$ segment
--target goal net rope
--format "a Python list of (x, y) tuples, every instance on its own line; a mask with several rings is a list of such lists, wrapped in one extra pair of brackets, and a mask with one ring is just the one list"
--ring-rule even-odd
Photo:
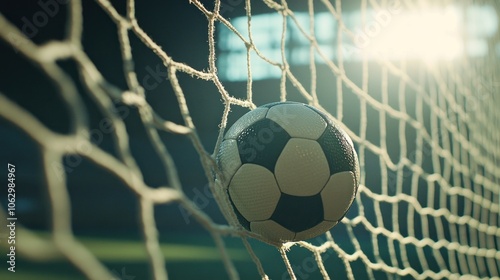
[[(497, 1), (397, 1), (375, 0), (343, 1), (306, 1), (295, 8), (293, 1), (218, 1), (208, 4), (204, 1), (190, 0), (191, 8), (206, 16), (206, 26), (191, 26), (208, 30), (207, 69), (199, 69), (182, 62), (164, 51), (136, 17), (135, 0), (128, 0), (126, 12), (121, 14), (109, 0), (96, 0), (116, 26), (123, 63), (120, 67), (127, 84), (125, 90), (107, 80), (82, 47), (83, 22), (90, 19), (81, 6), (81, 1), (73, 0), (68, 5), (67, 27), (64, 39), (37, 44), (0, 13), (0, 39), (37, 66), (57, 88), (69, 115), (72, 130), (68, 135), (55, 132), (5, 95), (0, 93), (0, 117), (11, 123), (38, 144), (42, 158), (52, 222), (51, 239), (42, 239), (23, 227), (18, 229), (19, 253), (41, 260), (61, 253), (89, 279), (113, 279), (113, 274), (72, 234), (71, 203), (62, 159), (69, 155), (79, 155), (118, 178), (137, 196), (145, 245), (155, 279), (168, 279), (168, 273), (160, 245), (155, 217), (155, 204), (180, 204), (212, 235), (230, 279), (246, 278), (238, 272), (226, 248), (224, 236), (240, 238), (261, 277), (268, 280), (266, 268), (275, 264), (262, 263), (254, 249), (253, 236), (236, 225), (224, 197), (219, 192), (213, 174), (218, 172), (214, 159), (225, 131), (236, 108), (253, 109), (262, 104), (259, 100), (283, 101), (290, 100), (308, 103), (326, 112), (341, 125), (352, 139), (358, 153), (361, 172), (360, 186), (354, 204), (344, 219), (328, 233), (313, 240), (289, 243), (277, 246), (287, 271), (286, 279), (306, 279), (313, 269), (292, 257), (297, 250), (308, 250), (315, 268), (323, 278), (362, 278), (500, 279), (500, 110), (499, 31), (485, 37), (481, 54), (468, 53), (467, 37), (433, 57), (418, 57), (422, 48), (441, 48), (439, 38), (425, 46), (415, 45), (409, 53), (402, 53), (379, 40), (397, 24), (398, 18), (407, 18), (426, 10), (454, 7), (467, 23), (470, 7), (486, 7), (495, 12), (498, 25), (500, 7)], [(181, 181), (169, 146), (162, 141), (160, 132), (185, 136), (197, 153), (211, 190), (228, 223), (218, 224), (189, 198)], [(183, 119), (180, 123), (162, 117), (145, 98), (148, 94), (134, 67), (135, 57), (131, 45), (132, 36), (137, 37), (147, 49), (161, 60)], [(189, 76), (217, 89), (222, 106), (219, 133), (213, 147), (205, 147), (178, 75)], [(118, 103), (137, 109), (149, 140), (161, 161), (169, 183), (160, 187), (149, 186), (131, 151), (125, 123), (117, 111)], [(87, 94), (113, 127), (114, 154), (91, 141), (87, 110), (81, 94)], [(269, 73), (276, 92), (256, 90), (264, 72)], [(63, 60), (75, 61), (79, 77), (73, 77), (57, 63)], [(231, 78), (245, 83), (246, 94), (230, 90)], [(260, 28), (257, 19), (266, 14), (274, 32)], [(241, 18), (230, 18), (225, 16), (227, 9), (240, 9)], [(413, 40), (401, 37), (401, 43), (413, 44), (419, 37), (415, 32)], [(345, 268), (342, 272), (328, 267), (332, 262)], [(263, 38), (277, 43), (269, 49)], [(231, 52), (230, 45), (240, 50), (238, 56)], [(162, 24), (175, 24), (175, 19), (166, 19)], [(77, 85), (77, 78), (84, 88), (83, 92)], [(428, 25), (428, 31), (440, 25)], [(328, 21), (334, 27), (324, 27)]]

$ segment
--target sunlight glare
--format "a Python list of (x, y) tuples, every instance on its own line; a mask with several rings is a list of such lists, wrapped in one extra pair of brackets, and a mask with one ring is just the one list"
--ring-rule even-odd
[(422, 59), (427, 61), (444, 60), (450, 60), (455, 58), (462, 54), (464, 50), (463, 45), (462, 32), (463, 28), (460, 13), (454, 8), (449, 8), (445, 9), (430, 9), (425, 11), (404, 13), (393, 17), (390, 23), (374, 38), (373, 43), (369, 48), (368, 52), (390, 59), (399, 59), (403, 58), (410, 59)]

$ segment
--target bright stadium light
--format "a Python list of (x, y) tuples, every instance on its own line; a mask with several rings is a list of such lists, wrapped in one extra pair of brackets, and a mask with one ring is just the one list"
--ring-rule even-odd
[(379, 34), (373, 38), (372, 43), (366, 49), (367, 52), (374, 55), (381, 55), (386, 58), (393, 59), (421, 59), (429, 61), (454, 59), (463, 53), (464, 49), (463, 34), (463, 29), (461, 15), (456, 8), (449, 8), (444, 10), (435, 9), (423, 11), (402, 13), (393, 17), (388, 25), (382, 28)]

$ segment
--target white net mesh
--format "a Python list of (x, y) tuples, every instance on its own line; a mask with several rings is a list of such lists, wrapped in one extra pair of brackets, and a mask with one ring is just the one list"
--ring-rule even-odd
[[(125, 91), (105, 78), (82, 46), (82, 26), (92, 17), (83, 11), (79, 0), (68, 4), (67, 28), (63, 39), (37, 44), (0, 13), (0, 38), (38, 67), (54, 84), (67, 109), (71, 127), (68, 135), (55, 132), (5, 95), (0, 95), (0, 116), (25, 133), (39, 145), (53, 222), (50, 240), (38, 238), (26, 229), (18, 228), (18, 237), (25, 240), (17, 246), (20, 253), (41, 260), (61, 253), (87, 277), (93, 279), (110, 279), (114, 277), (102, 263), (74, 237), (70, 212), (72, 202), (69, 197), (63, 160), (67, 155), (79, 155), (118, 178), (137, 196), (140, 206), (141, 227), (154, 279), (166, 279), (168, 275), (158, 237), (154, 205), (178, 203), (211, 234), (230, 279), (249, 278), (236, 268), (224, 242), (224, 236), (233, 235), (241, 239), (262, 279), (276, 263), (261, 263), (250, 233), (217, 223), (187, 196), (171, 152), (177, 147), (166, 145), (161, 136), (163, 132), (188, 138), (197, 153), (210, 187), (226, 216), (231, 216), (217, 193), (212, 174), (216, 167), (214, 156), (228, 124), (241, 115), (230, 111), (240, 108), (252, 109), (268, 101), (291, 100), (308, 103), (327, 112), (342, 125), (355, 143), (361, 167), (361, 183), (355, 204), (338, 226), (315, 240), (285, 244), (278, 248), (287, 272), (270, 278), (305, 279), (310, 277), (369, 278), (467, 278), (499, 279), (500, 263), (500, 154), (499, 71), (497, 63), (500, 51), (498, 5), (496, 1), (352, 1), (262, 2), (234, 1), (205, 4), (200, 1), (190, 1), (190, 8), (207, 17), (201, 27), (195, 19), (191, 30), (208, 30), (208, 58), (201, 67), (190, 66), (165, 52), (136, 17), (136, 2), (128, 0), (125, 12), (119, 13), (109, 0), (97, 0), (117, 28), (122, 61), (121, 70), (126, 82)], [(148, 184), (129, 146), (129, 132), (117, 109), (122, 104), (137, 109), (148, 140), (157, 154), (167, 178), (166, 185), (154, 188)], [(132, 50), (133, 43), (158, 57), (172, 93), (176, 98), (182, 119), (169, 118), (148, 99), (149, 82), (138, 78), (134, 64), (139, 59)], [(217, 88), (220, 128), (209, 150), (199, 137), (204, 131), (193, 118), (193, 109), (212, 111), (217, 109), (186, 100), (185, 85), (191, 81)], [(460, 40), (443, 47), (442, 38), (420, 37), (407, 26), (403, 33), (397, 33), (398, 24), (428, 10), (438, 13), (443, 22), (449, 20), (440, 11), (457, 16), (457, 24), (463, 23)], [(114, 152), (109, 152), (92, 141), (84, 93), (112, 125)], [(410, 46), (406, 53), (381, 41), (384, 36), (407, 34), (413, 35), (398, 40)], [(477, 23), (483, 8), (496, 19), (492, 33), (485, 32), (490, 27)], [(58, 62), (64, 60), (74, 60), (79, 77), (65, 71)], [(426, 30), (439, 29), (442, 22), (433, 22), (429, 15)], [(304, 258), (295, 257), (301, 246), (310, 252)], [(487, 33), (478, 39), (471, 33), (474, 28)], [(421, 58), (427, 47), (438, 51)], [(175, 17), (155, 24), (175, 24)], [(444, 30), (442, 36), (451, 36), (454, 30)], [(229, 19), (228, 10), (241, 16)], [(419, 46), (418, 40), (436, 40)], [(246, 87), (246, 95), (239, 92)]]

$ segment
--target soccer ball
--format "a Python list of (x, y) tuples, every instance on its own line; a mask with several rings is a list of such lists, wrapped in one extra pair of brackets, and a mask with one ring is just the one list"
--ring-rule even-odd
[(343, 218), (353, 202), (359, 185), (359, 166), (356, 152), (349, 136), (324, 113), (309, 105), (293, 102), (277, 102), (264, 105), (249, 112), (240, 118), (225, 134), (217, 156), (217, 162), (223, 177), (219, 179), (240, 224), (247, 230), (258, 234), (265, 241), (272, 243), (303, 240), (315, 237), (329, 230)]

